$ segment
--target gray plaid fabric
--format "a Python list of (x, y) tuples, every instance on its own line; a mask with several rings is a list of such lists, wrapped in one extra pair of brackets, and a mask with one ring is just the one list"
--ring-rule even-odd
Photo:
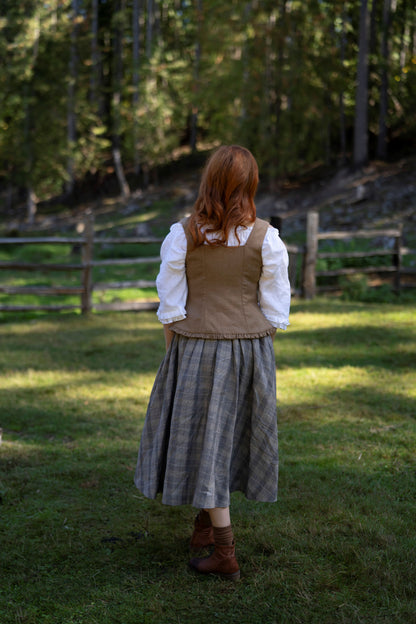
[(136, 487), (147, 497), (153, 498), (162, 491), (162, 502), (169, 505), (190, 504), (199, 508), (225, 507), (230, 504), (230, 492), (242, 491), (248, 499), (273, 503), (277, 499), (278, 457), (275, 362), (272, 337), (268, 336), (254, 339), (207, 340), (176, 335), (158, 371), (150, 399), (141, 439), (135, 478)]

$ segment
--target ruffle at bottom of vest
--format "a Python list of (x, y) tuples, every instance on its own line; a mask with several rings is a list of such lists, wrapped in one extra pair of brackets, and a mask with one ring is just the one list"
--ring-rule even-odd
[(269, 329), (260, 332), (249, 333), (235, 333), (231, 334), (211, 333), (206, 333), (188, 332), (179, 328), (171, 327), (171, 331), (185, 337), (192, 338), (196, 338), (210, 340), (242, 339), (252, 339), (265, 337), (274, 334), (276, 330), (273, 326)]

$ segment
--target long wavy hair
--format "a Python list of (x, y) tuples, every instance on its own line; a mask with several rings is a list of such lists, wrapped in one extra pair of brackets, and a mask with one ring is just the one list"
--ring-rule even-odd
[[(203, 171), (199, 193), (188, 222), (188, 228), (194, 242), (194, 248), (206, 243), (216, 246), (225, 246), (230, 232), (234, 229), (238, 240), (236, 229), (239, 226), (245, 226), (254, 221), (256, 217), (256, 210), (254, 199), (258, 184), (258, 167), (255, 159), (249, 150), (239, 145), (222, 146), (215, 151), (208, 160)], [(215, 239), (210, 240), (206, 237), (211, 233), (216, 233)]]

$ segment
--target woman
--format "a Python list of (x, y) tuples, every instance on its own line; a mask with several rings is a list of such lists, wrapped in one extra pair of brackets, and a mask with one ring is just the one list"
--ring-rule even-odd
[(191, 547), (197, 550), (214, 544), (215, 550), (209, 557), (192, 559), (189, 566), (201, 573), (212, 573), (234, 580), (240, 577), (229, 510), (231, 492), (239, 490), (250, 500), (273, 502), (277, 500), (278, 458), (275, 371), (273, 337), (277, 328), (287, 329), (291, 290), (288, 278), (288, 254), (275, 229), (256, 217), (254, 198), (258, 183), (258, 169), (255, 159), (247, 149), (239, 146), (222, 146), (208, 160), (203, 173), (199, 193), (190, 218), (173, 225), (161, 248), (161, 264), (157, 285), (160, 301), (158, 317), (164, 326), (167, 353), (158, 371), (150, 399), (141, 441), (135, 477), (136, 486), (147, 497), (154, 498), (161, 491), (163, 503), (170, 505), (190, 504), (200, 509), (195, 521)]

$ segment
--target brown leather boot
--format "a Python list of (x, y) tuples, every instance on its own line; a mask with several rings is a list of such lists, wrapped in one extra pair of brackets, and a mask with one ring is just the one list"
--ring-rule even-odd
[(214, 544), (214, 538), (213, 529), (210, 518), (209, 513), (202, 508), (194, 520), (194, 530), (191, 538), (190, 545), (191, 549), (196, 550), (200, 550), (208, 547)]
[(223, 578), (235, 581), (240, 578), (240, 570), (235, 555), (235, 543), (231, 526), (220, 528), (213, 527), (215, 545), (215, 550), (209, 557), (203, 558), (194, 558), (188, 563), (193, 569), (200, 573), (207, 574), (214, 574)]

